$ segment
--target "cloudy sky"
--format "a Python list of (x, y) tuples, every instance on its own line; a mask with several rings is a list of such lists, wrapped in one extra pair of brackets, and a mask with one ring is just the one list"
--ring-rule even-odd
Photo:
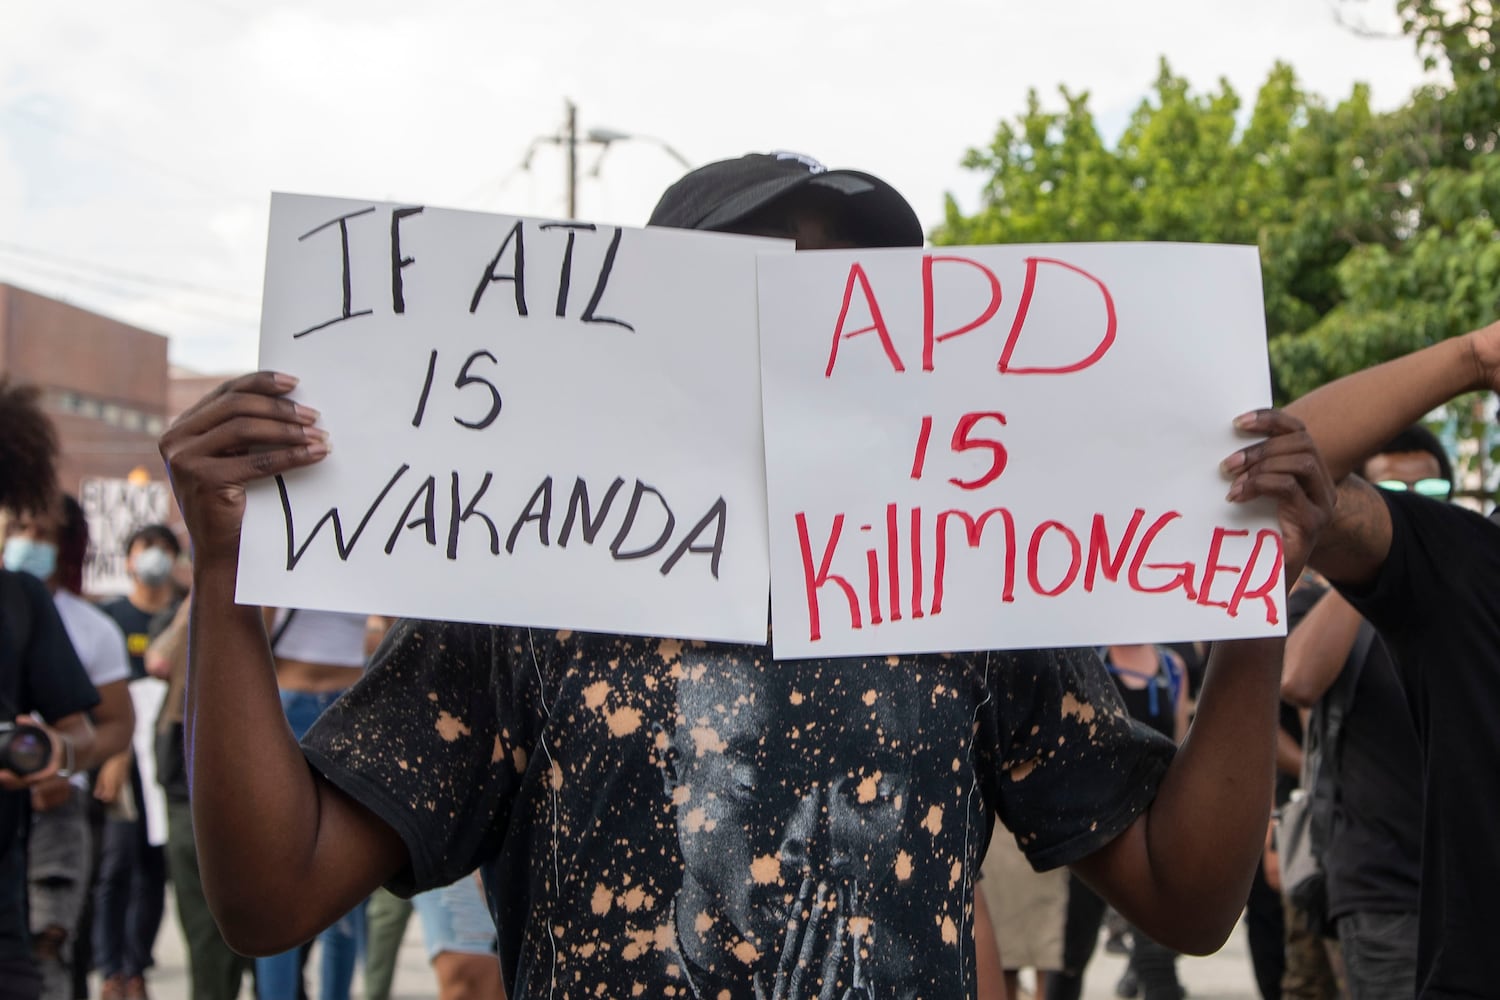
[[(1056, 107), (1058, 84), (1089, 92), (1107, 138), (1113, 140), (1153, 79), (1161, 55), (1202, 90), (1224, 77), (1250, 98), (1277, 59), (1292, 63), (1306, 87), (1335, 100), (1366, 81), (1382, 108), (1400, 104), (1424, 75), (1408, 41), (1363, 37), (1337, 25), (1329, 0), (759, 0), (754, 3), (675, 0), (402, 0), (0, 0), (0, 278), (169, 335), (173, 362), (201, 371), (226, 373), (254, 366), (269, 191), (282, 190), (554, 217), (565, 211), (565, 159), (556, 144), (568, 98), (577, 103), (579, 130), (604, 129), (641, 137), (581, 153), (578, 214), (603, 222), (641, 224), (662, 188), (682, 171), (665, 146), (696, 164), (755, 150), (788, 149), (878, 173), (905, 191), (928, 226), (940, 220), (945, 191), (972, 209), (981, 180), (958, 167), (964, 152), (1022, 109), (1028, 87)], [(1392, 0), (1344, 0), (1369, 29), (1393, 28)]]

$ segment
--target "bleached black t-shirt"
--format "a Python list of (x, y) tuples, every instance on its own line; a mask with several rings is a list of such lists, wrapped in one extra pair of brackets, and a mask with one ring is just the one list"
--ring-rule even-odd
[(997, 813), (1037, 867), (1057, 866), (1089, 855), (1121, 832), (1150, 803), (1173, 747), (1128, 718), (1106, 673), (1090, 651), (1045, 651), (774, 662), (766, 647), (404, 621), (391, 633), (368, 676), (324, 715), (303, 742), (311, 764), (399, 832), (412, 862), (392, 887), (407, 892), (445, 884), (480, 866), (490, 895), (510, 997), (963, 997), (973, 990), (972, 911), (974, 880)]

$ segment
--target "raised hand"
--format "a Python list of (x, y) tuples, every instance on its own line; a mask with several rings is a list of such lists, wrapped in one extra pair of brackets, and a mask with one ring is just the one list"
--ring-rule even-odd
[(225, 382), (179, 417), (161, 438), (160, 449), (194, 546), (195, 561), (236, 557), (247, 483), (321, 461), (330, 452), (326, 432), (315, 426), (319, 411), (285, 398), (298, 382), (291, 375), (262, 371)]
[(1265, 439), (1231, 454), (1222, 463), (1223, 472), (1233, 478), (1226, 498), (1233, 502), (1245, 502), (1262, 496), (1276, 499), (1284, 553), (1286, 579), (1289, 585), (1300, 575), (1320, 531), (1331, 522), (1336, 494), (1335, 487), (1313, 441), (1300, 420), (1277, 409), (1262, 409), (1236, 417), (1235, 426), (1243, 433), (1265, 435)]

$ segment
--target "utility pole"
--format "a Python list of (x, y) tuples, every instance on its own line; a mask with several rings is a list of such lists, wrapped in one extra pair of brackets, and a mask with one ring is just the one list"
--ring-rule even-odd
[(567, 147), (567, 219), (577, 219), (577, 183), (578, 179), (577, 156), (577, 148), (578, 142), (576, 117), (577, 113), (577, 106), (570, 99), (565, 101), (566, 113), (566, 120), (564, 140)]
[[(559, 134), (539, 136), (533, 140), (521, 164), (521, 169), (529, 171), (532, 154), (537, 147), (544, 144), (565, 147), (566, 157), (566, 211), (568, 219), (576, 219), (579, 172), (578, 158), (579, 144), (585, 143), (601, 147), (600, 163), (604, 153), (612, 143), (628, 140), (642, 140), (655, 145), (686, 168), (691, 168), (691, 163), (676, 150), (659, 139), (605, 128), (593, 128), (581, 137), (578, 132), (576, 104), (570, 99), (565, 99), (565, 123)], [(590, 176), (597, 176), (599, 165), (596, 161)]]

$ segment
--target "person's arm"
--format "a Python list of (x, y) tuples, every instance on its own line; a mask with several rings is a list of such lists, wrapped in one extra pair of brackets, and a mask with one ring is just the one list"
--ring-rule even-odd
[(180, 603), (171, 621), (150, 643), (145, 651), (144, 658), (147, 673), (160, 679), (170, 680), (176, 663), (185, 661), (187, 651), (188, 625), (191, 598), (187, 597)]
[[(1217, 643), (1211, 657), (1191, 730), (1171, 763), (1151, 805), (1122, 834), (1074, 866), (1075, 871), (1153, 939), (1183, 952), (1209, 954), (1226, 940), (1241, 912), (1261, 853), (1272, 800), (1283, 639), (1267, 638)], [(1226, 460), (1225, 469), (1234, 476), (1231, 500), (1271, 497), (1277, 501), (1287, 581), (1297, 578), (1317, 534), (1330, 518), (1334, 490), (1311, 439), (1298, 422), (1283, 413), (1264, 409), (1236, 423), (1244, 431), (1269, 436)]]
[(37, 727), (46, 733), (50, 744), (50, 755), (47, 765), (39, 770), (23, 777), (7, 769), (0, 769), (0, 788), (12, 791), (35, 788), (46, 785), (61, 773), (66, 775), (96, 767), (102, 762), (102, 756), (97, 749), (93, 725), (85, 712), (75, 712), (48, 723), (36, 716), (22, 715), (14, 721), (19, 724)]
[(1318, 601), (1298, 626), (1288, 635), (1281, 685), (1282, 699), (1301, 708), (1312, 708), (1338, 678), (1354, 644), (1363, 617), (1336, 590), (1330, 589)]
[(97, 687), (101, 702), (92, 712), (95, 749), (94, 754), (103, 757), (118, 753), (130, 747), (135, 725), (135, 714), (127, 680), (120, 680)]
[(1379, 447), (1438, 406), (1465, 392), (1500, 388), (1500, 322), (1329, 383), (1295, 401), (1286, 410), (1306, 424), (1340, 490), (1334, 523), (1324, 532), (1311, 563), (1332, 580), (1347, 584), (1370, 583), (1389, 552), (1391, 533), (1390, 513), (1374, 489), (1356, 478), (1345, 478)]
[(1275, 755), (1277, 772), (1294, 777), (1300, 777), (1303, 765), (1303, 750), (1291, 733), (1278, 726)]
[(193, 816), (205, 894), (228, 945), (245, 954), (271, 954), (305, 941), (346, 912), (408, 862), (404, 844), (390, 827), (345, 796), (309, 767), (284, 718), (266, 631), (258, 608), (235, 604), (234, 593), (245, 484), (317, 462), (328, 453), (325, 434), (313, 426), (317, 413), (285, 398), (296, 380), (266, 371), (229, 381), (181, 416), (162, 438), (161, 449), (195, 549), (185, 722)]

